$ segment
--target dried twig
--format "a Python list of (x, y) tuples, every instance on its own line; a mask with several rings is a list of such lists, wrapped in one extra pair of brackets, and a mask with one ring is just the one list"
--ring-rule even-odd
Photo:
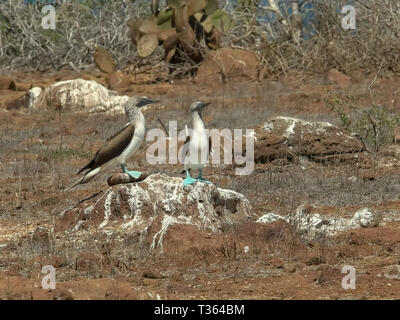
[(161, 121), (160, 117), (157, 117), (157, 118), (164, 130), (167, 136), (168, 138), (169, 136), (169, 134), (167, 129), (163, 122)]

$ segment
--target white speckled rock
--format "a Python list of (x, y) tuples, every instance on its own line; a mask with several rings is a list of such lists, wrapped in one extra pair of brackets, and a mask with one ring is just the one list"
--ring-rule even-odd
[[(179, 177), (172, 177), (162, 174), (155, 174), (148, 176), (145, 180), (135, 183), (115, 185), (100, 195), (82, 203), (77, 207), (64, 211), (57, 220), (55, 227), (55, 232), (78, 233), (90, 230), (101, 231), (109, 235), (117, 233), (121, 234), (137, 234), (141, 241), (151, 237), (151, 248), (162, 248), (162, 242), (171, 225), (179, 224), (192, 226), (199, 230), (207, 230), (211, 232), (218, 232), (228, 225), (248, 221), (254, 221), (255, 217), (251, 204), (244, 196), (231, 190), (221, 189), (212, 184), (207, 184), (199, 182), (189, 186), (183, 186), (183, 179)], [(150, 236), (147, 230), (152, 230)]]
[(300, 157), (305, 157), (310, 161), (322, 162), (337, 161), (338, 157), (344, 161), (357, 159), (360, 153), (366, 149), (360, 140), (344, 130), (327, 122), (317, 122), (307, 121), (296, 118), (279, 116), (267, 120), (255, 128), (254, 141), (254, 156), (256, 162), (266, 162), (273, 161), (277, 159), (286, 159), (290, 161)]
[(308, 240), (318, 237), (334, 236), (341, 232), (362, 226), (366, 226), (370, 215), (365, 213), (357, 216), (357, 219), (348, 219), (340, 217), (321, 215), (317, 213), (309, 213), (306, 206), (302, 205), (296, 209), (296, 211), (286, 217), (271, 213), (264, 215), (257, 220), (257, 223), (270, 223), (280, 219), (283, 219), (293, 226), (302, 237)]
[(259, 218), (256, 222), (259, 223), (271, 223), (281, 219), (287, 221), (287, 218), (282, 216), (278, 214), (272, 213), (267, 213)]
[(373, 210), (369, 208), (362, 208), (355, 213), (352, 219), (353, 223), (362, 227), (375, 227), (379, 225), (380, 217), (378, 213)]
[(27, 107), (29, 109), (35, 109), (37, 101), (42, 91), (42, 89), (38, 87), (34, 87), (29, 90), (28, 91), (25, 96), (26, 97), (25, 102), (25, 107)]
[(119, 96), (117, 92), (108, 89), (95, 81), (79, 79), (56, 82), (43, 90), (35, 87), (29, 90), (26, 95), (27, 107), (31, 110), (50, 107), (57, 109), (68, 110), (80, 112), (95, 112), (120, 113), (124, 113), (123, 104), (129, 97), (127, 96)]

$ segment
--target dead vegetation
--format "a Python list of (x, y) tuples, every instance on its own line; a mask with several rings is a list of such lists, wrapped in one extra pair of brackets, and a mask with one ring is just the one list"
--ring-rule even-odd
[[(282, 18), (275, 19), (271, 17), (271, 7), (261, 10), (256, 1), (242, 1), (246, 3), (234, 9), (233, 13), (235, 24), (234, 28), (224, 38), (230, 47), (237, 47), (252, 50), (256, 52), (268, 72), (275, 73), (285, 73), (293, 71), (310, 72), (321, 72), (334, 68), (349, 73), (353, 71), (362, 69), (367, 72), (376, 73), (381, 67), (384, 72), (398, 72), (399, 44), (399, 3), (394, 0), (387, 1), (384, 6), (380, 0), (355, 1), (356, 23), (356, 30), (344, 30), (342, 26), (342, 18), (341, 9), (349, 2), (344, 0), (336, 1), (315, 0), (317, 1), (297, 1), (300, 8), (301, 23), (299, 24), (297, 18), (288, 14), (290, 8), (294, 13), (294, 9), (289, 6), (281, 10)], [(260, 23), (256, 16), (266, 16), (268, 21), (273, 22)], [(297, 39), (295, 33), (301, 30), (301, 37)], [(306, 4), (312, 4), (312, 11)]]
[(131, 63), (133, 59), (132, 53), (133, 47), (126, 22), (131, 15), (140, 15), (147, 14), (150, 9), (141, 2), (133, 2), (131, 8), (126, 7), (122, 1), (105, 1), (102, 7), (90, 6), (74, 1), (64, 1), (56, 6), (57, 18), (56, 30), (43, 29), (41, 23), (44, 16), (40, 11), (44, 4), (26, 4), (22, 1), (3, 1), (0, 5), (0, 64), (8, 70), (47, 71), (66, 69), (78, 70), (94, 68), (93, 57), (95, 45), (103, 46), (112, 53), (118, 66), (125, 66)]
[[(220, 47), (238, 48), (254, 51), (258, 56), (262, 64), (262, 76), (292, 72), (322, 72), (333, 68), (350, 73), (355, 70), (362, 69), (367, 72), (375, 72), (380, 68), (383, 73), (398, 72), (399, 44), (399, 3), (394, 0), (387, 1), (384, 6), (379, 0), (356, 1), (356, 30), (343, 30), (341, 8), (348, 3), (344, 0), (334, 1), (317, 0), (312, 2), (306, 1), (295, 1), (289, 6), (282, 5), (279, 11), (272, 1), (269, 7), (264, 7), (256, 1), (240, 1), (236, 7), (226, 2), (221, 8), (226, 10), (232, 18), (233, 23), (232, 28), (219, 28)], [(38, 70), (47, 71), (65, 68), (77, 71), (94, 67), (93, 56), (96, 45), (104, 48), (112, 54), (118, 68), (122, 69), (130, 65), (138, 66), (149, 64), (155, 65), (169, 55), (167, 63), (173, 58), (171, 52), (177, 50), (182, 53), (180, 61), (171, 62), (171, 66), (174, 70), (192, 68), (198, 65), (199, 60), (191, 58), (181, 45), (176, 47), (176, 41), (166, 48), (160, 47), (152, 54), (137, 54), (135, 40), (132, 44), (132, 35), (127, 22), (152, 16), (149, 2), (140, 1), (103, 1), (101, 7), (93, 3), (81, 4), (76, 1), (61, 1), (56, 5), (57, 17), (57, 26), (55, 30), (45, 30), (40, 26), (43, 15), (40, 10), (43, 4), (26, 5), (21, 1), (3, 1), (0, 5), (0, 62), (6, 70)], [(170, 12), (163, 9), (160, 14), (167, 17), (160, 22), (167, 23), (171, 17)], [(200, 38), (195, 40), (190, 48), (202, 47)], [(210, 48), (205, 47), (199, 54), (204, 56)], [(202, 25), (204, 30), (205, 20), (199, 17)], [(152, 53), (156, 46), (152, 46)]]

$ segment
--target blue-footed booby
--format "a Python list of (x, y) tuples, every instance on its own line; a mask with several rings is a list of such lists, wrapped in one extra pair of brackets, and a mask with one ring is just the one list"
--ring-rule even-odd
[(82, 168), (77, 174), (79, 174), (84, 171), (88, 170), (83, 177), (67, 188), (63, 191), (67, 191), (78, 185), (87, 183), (108, 166), (117, 163), (121, 166), (123, 172), (128, 174), (134, 178), (138, 178), (141, 176), (141, 172), (133, 171), (128, 171), (126, 165), (126, 160), (138, 151), (144, 139), (145, 133), (145, 119), (140, 109), (142, 107), (146, 105), (159, 102), (158, 100), (150, 99), (146, 97), (130, 97), (125, 104), (125, 113), (129, 122), (125, 127), (113, 136), (108, 139), (104, 144), (96, 153), (93, 159)]
[[(183, 182), (184, 186), (189, 185), (197, 181), (208, 183), (210, 182), (202, 178), (202, 170), (206, 165), (211, 148), (211, 139), (207, 135), (202, 117), (202, 110), (211, 103), (199, 102), (195, 102), (189, 107), (189, 112), (191, 117), (192, 127), (193, 127), (191, 137), (187, 132), (187, 137), (183, 147), (181, 149), (183, 153), (182, 157), (184, 166), (186, 173), (186, 177)], [(191, 177), (189, 173), (190, 169), (199, 169), (199, 175), (196, 179)]]

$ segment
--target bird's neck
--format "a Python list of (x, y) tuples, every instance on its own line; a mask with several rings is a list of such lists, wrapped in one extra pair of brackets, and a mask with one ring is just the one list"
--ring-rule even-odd
[(128, 119), (129, 123), (135, 125), (135, 127), (139, 126), (143, 126), (144, 128), (145, 123), (145, 119), (142, 113), (138, 108), (135, 112), (128, 114)]
[(192, 115), (192, 125), (194, 130), (196, 130), (200, 131), (205, 129), (205, 127), (202, 118), (201, 113), (195, 112), (193, 112)]

